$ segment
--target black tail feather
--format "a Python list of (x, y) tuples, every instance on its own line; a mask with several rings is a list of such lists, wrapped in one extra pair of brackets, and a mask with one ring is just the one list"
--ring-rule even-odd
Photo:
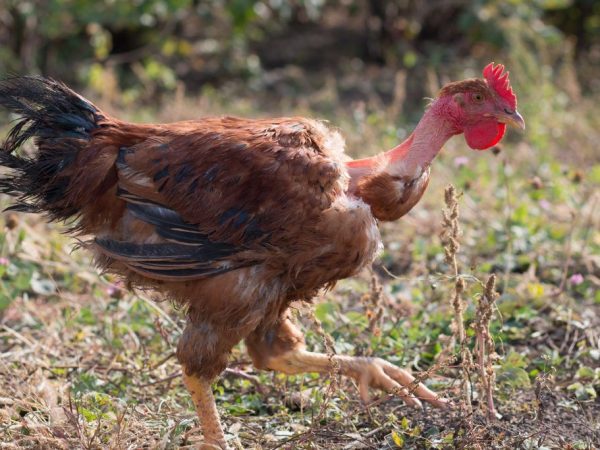
[[(0, 177), (0, 192), (17, 197), (17, 203), (9, 209), (31, 212), (47, 212), (52, 219), (63, 220), (77, 213), (77, 208), (67, 202), (65, 195), (69, 180), (62, 172), (74, 161), (80, 149), (89, 143), (92, 131), (98, 127), (98, 121), (103, 117), (101, 112), (92, 104), (61, 83), (53, 80), (35, 76), (26, 76), (0, 80), (0, 105), (19, 116), (4, 142), (0, 147), (0, 166), (11, 169), (9, 173)], [(24, 143), (32, 137), (37, 148), (33, 155), (28, 156), (19, 150)]]

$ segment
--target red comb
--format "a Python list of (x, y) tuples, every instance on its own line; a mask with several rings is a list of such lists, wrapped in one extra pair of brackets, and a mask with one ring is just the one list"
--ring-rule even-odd
[(492, 62), (483, 69), (483, 75), (488, 85), (495, 90), (498, 95), (508, 102), (512, 109), (516, 109), (517, 103), (516, 97), (510, 85), (509, 77), (509, 73), (507, 70), (504, 74), (504, 66), (501, 64), (496, 65)]

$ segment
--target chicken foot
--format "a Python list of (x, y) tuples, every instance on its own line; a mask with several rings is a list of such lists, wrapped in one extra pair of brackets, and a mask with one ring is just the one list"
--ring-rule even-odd
[(429, 403), (434, 406), (442, 408), (448, 406), (448, 400), (441, 398), (423, 384), (417, 381), (409, 372), (394, 365), (380, 358), (370, 357), (355, 357), (339, 355), (330, 356), (322, 353), (311, 352), (301, 349), (296, 349), (271, 357), (268, 362), (268, 368), (290, 374), (295, 374), (305, 372), (331, 373), (334, 363), (338, 367), (341, 374), (352, 377), (358, 384), (360, 396), (364, 402), (368, 403), (370, 399), (369, 388), (376, 388), (398, 395), (410, 406), (422, 407), (421, 400)]
[(203, 432), (204, 440), (199, 450), (227, 450), (231, 449), (227, 445), (217, 409), (211, 386), (210, 381), (202, 377), (191, 375), (187, 375), (184, 370), (183, 377), (184, 383), (190, 394), (194, 403)]

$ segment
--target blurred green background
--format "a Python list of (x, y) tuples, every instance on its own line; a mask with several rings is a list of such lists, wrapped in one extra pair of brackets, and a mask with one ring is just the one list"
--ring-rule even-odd
[(311, 109), (327, 114), (333, 103), (355, 105), (359, 102), (393, 107), (409, 121), (416, 121), (422, 110), (421, 98), (433, 95), (440, 85), (453, 78), (478, 75), (483, 65), (492, 60), (508, 65), (521, 102), (538, 104), (526, 106), (534, 139), (542, 139), (547, 132), (543, 113), (535, 108), (565, 109), (600, 91), (600, 2), (592, 0), (537, 0), (533, 1), (463, 0), (290, 0), (3, 0), (0, 10), (0, 74), (40, 73), (58, 78), (78, 88), (89, 87), (88, 94), (120, 106), (143, 103), (155, 105), (168, 94), (184, 88), (186, 93), (202, 94), (216, 90), (221, 95), (254, 97), (259, 104), (279, 106), (282, 100), (301, 98), (334, 82), (335, 103), (328, 97)]

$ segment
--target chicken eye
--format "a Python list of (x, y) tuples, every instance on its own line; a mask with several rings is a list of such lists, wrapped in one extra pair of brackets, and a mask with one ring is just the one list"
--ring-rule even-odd
[(479, 102), (483, 101), (483, 95), (479, 93), (475, 93), (474, 95), (473, 93), (473, 98), (475, 102)]

